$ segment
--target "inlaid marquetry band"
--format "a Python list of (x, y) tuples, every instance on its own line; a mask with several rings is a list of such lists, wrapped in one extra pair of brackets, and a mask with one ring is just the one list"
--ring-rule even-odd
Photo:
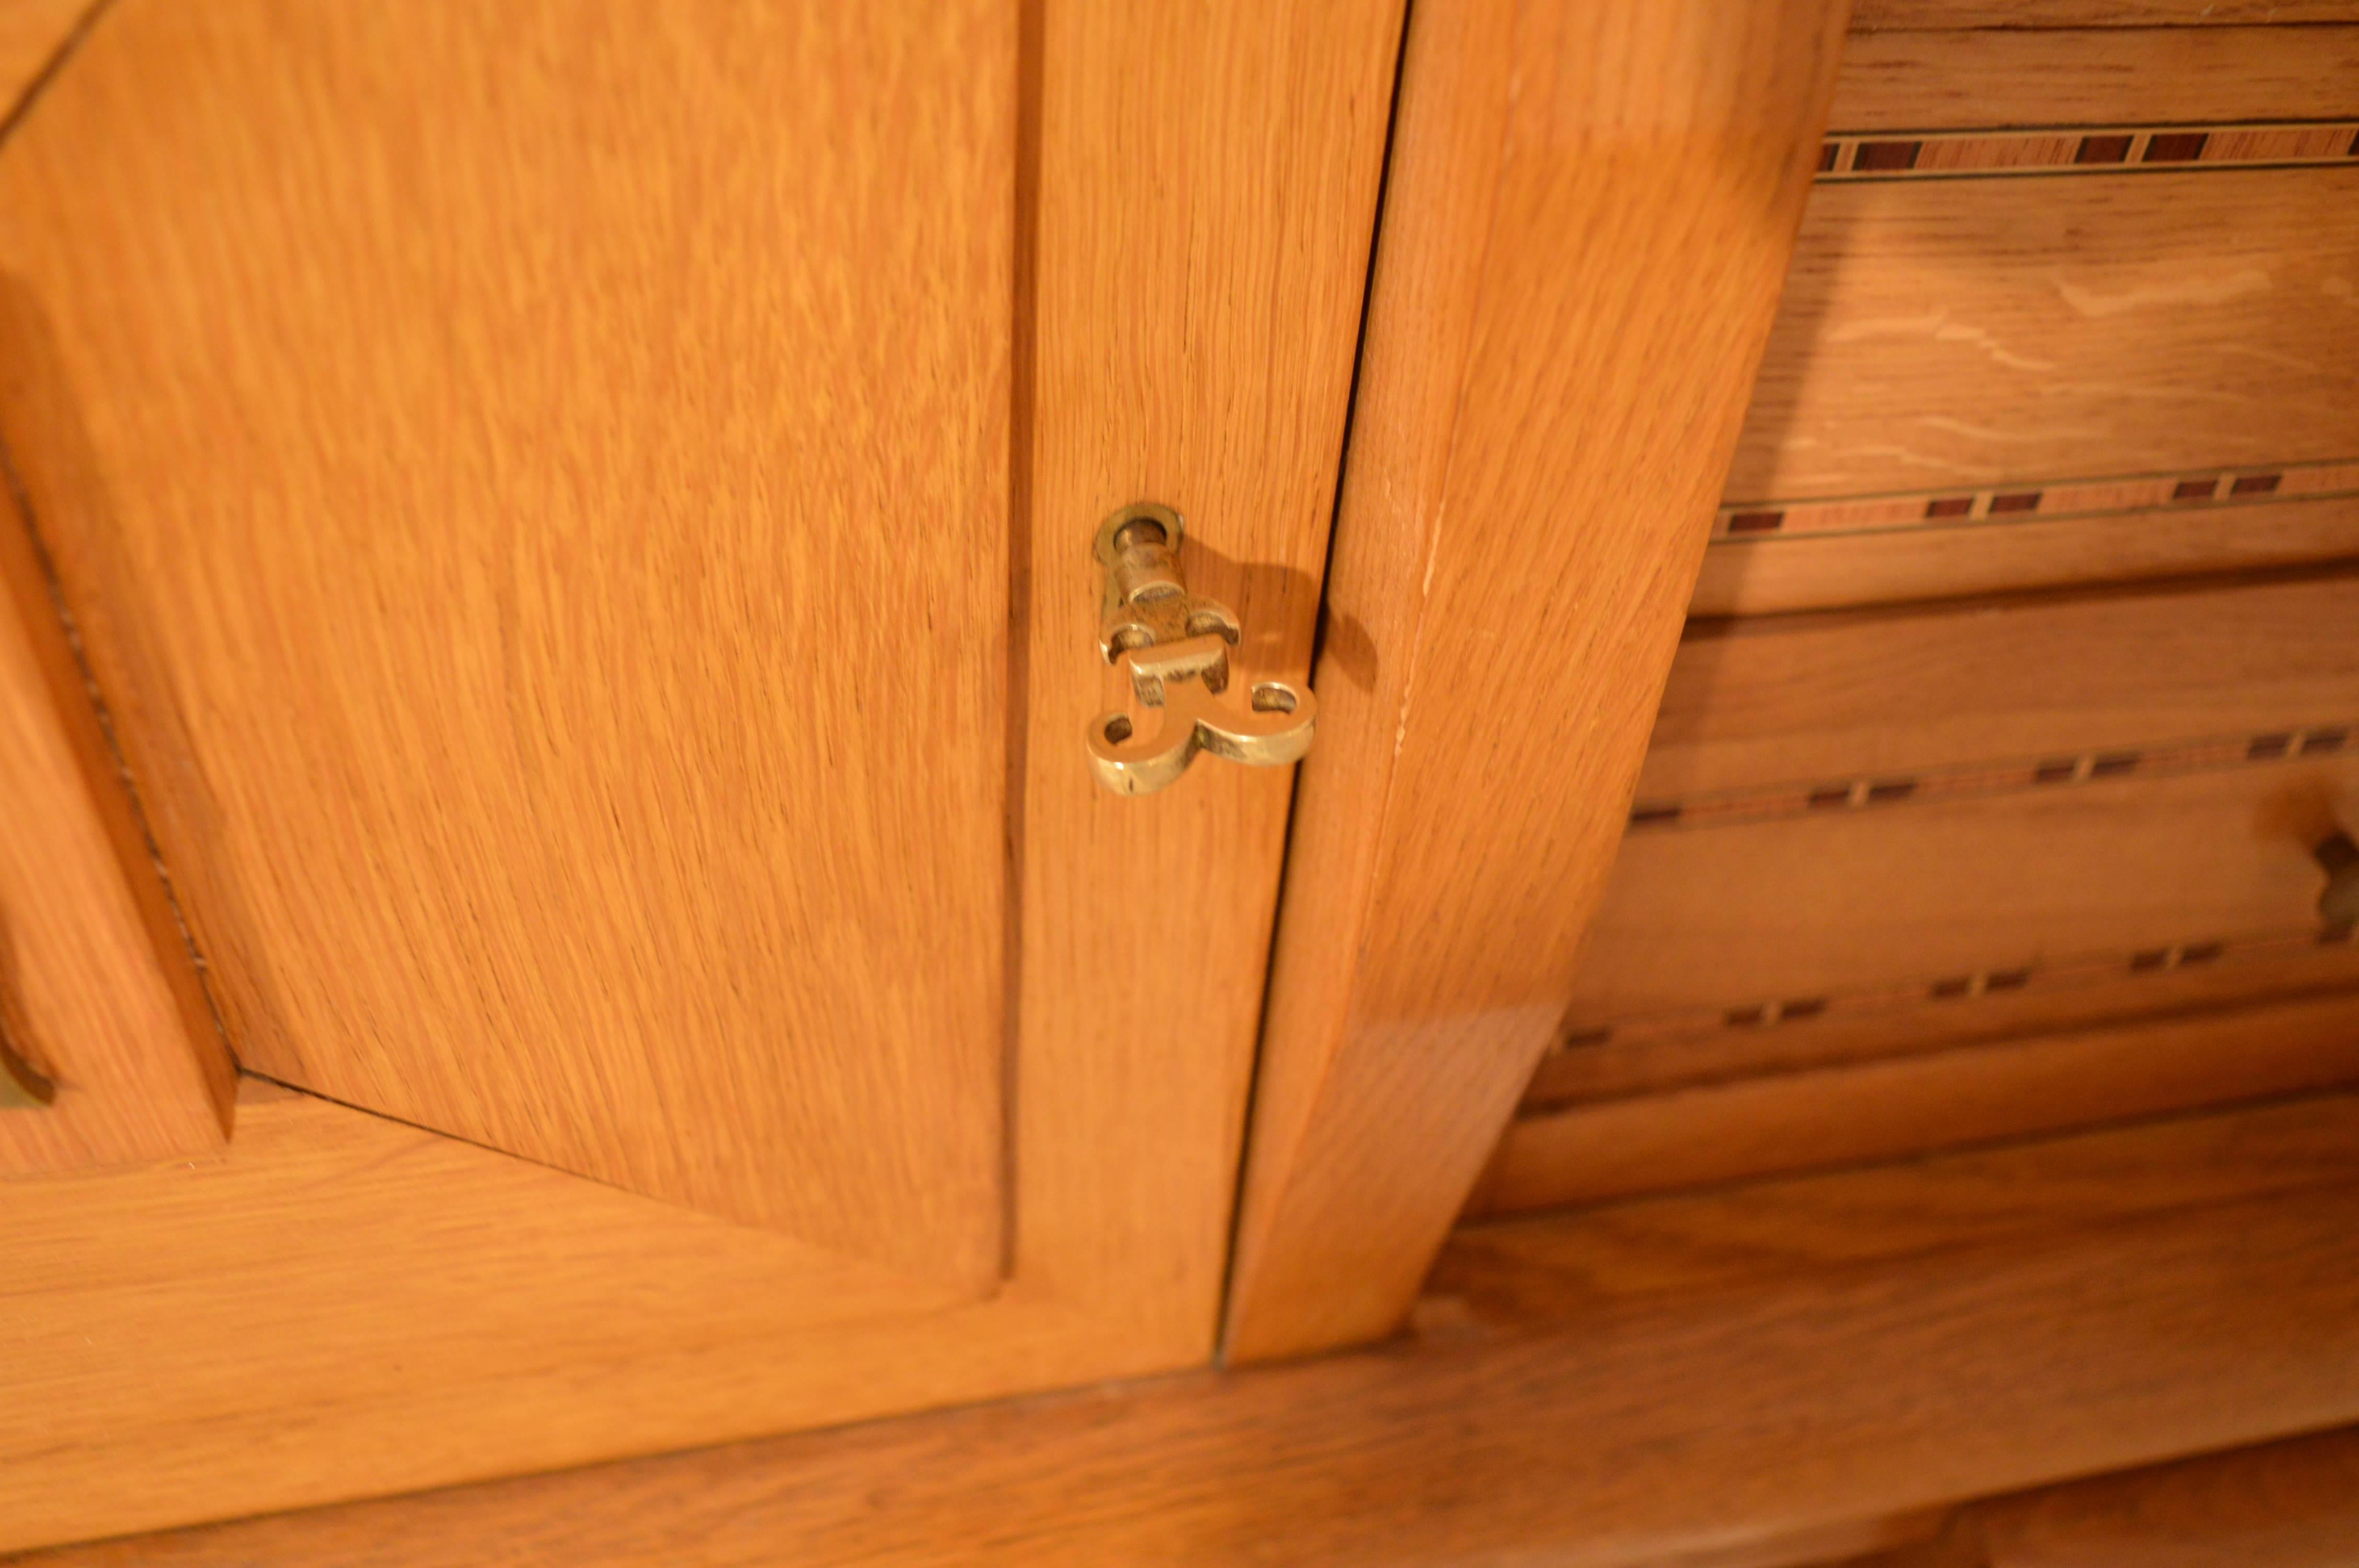
[(2140, 475), (1913, 492), (1816, 500), (1729, 503), (1715, 515), (1712, 541), (1716, 545), (1749, 545), (1786, 538), (2102, 517), (2136, 513), (2359, 494), (2359, 457), (2317, 462), (2201, 470), (2158, 475)]
[(1631, 831), (1710, 827), (2012, 794), (2129, 777), (2173, 776), (2256, 764), (2358, 753), (2353, 722), (2340, 721), (2286, 730), (2054, 754), (2041, 757), (1711, 793), (1674, 799), (1640, 800), (1631, 810)]
[[(1953, 1005), (1984, 998), (2054, 992), (2215, 965), (2311, 955), (2348, 959), (2355, 942), (2352, 930), (2312, 925), (2102, 954), (1952, 975), (1925, 977), (1859, 990), (1767, 1000), (1733, 1007), (1701, 1008), (1634, 1017), (1602, 1025), (1575, 1022), (1559, 1041), (1552, 1054), (1601, 1046), (1643, 1044), (1695, 1037), (1730, 1029), (1749, 1030), (1793, 1026), (1821, 1020), (1859, 1018)], [(1535, 1100), (1524, 1108), (1528, 1114), (1544, 1114), (1557, 1105)]]
[(1916, 133), (1883, 131), (1831, 134), (1823, 144), (1816, 178), (1826, 182), (1932, 178), (2058, 175), (2339, 164), (2359, 159), (2359, 120), (2187, 125), (2018, 128)]

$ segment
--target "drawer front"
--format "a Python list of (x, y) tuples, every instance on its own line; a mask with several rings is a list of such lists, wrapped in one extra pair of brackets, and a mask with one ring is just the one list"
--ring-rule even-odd
[(2321, 917), (2320, 843), (2359, 822), (2359, 579), (2330, 577), (2175, 591), (2020, 600), (1996, 606), (1789, 618), (1690, 632), (1669, 682), (1623, 853), (1585, 947), (1560, 1045), (1541, 1065), (1474, 1206), (1477, 1213), (1582, 1202), (2318, 1087), (2359, 1076), (2359, 942)]
[(2165, 964), (2238, 960), (2316, 942), (2322, 877), (2310, 849), (2338, 823), (2359, 826), (2359, 764), (2298, 758), (2287, 762), (2244, 762), (2172, 777), (2064, 783), (1988, 795), (1740, 824), (1633, 832), (1584, 951), (1567, 1032), (1578, 1035), (1629, 1025), (1808, 1019), (1869, 1001), (1943, 1001), (2022, 988), (2047, 969), (2112, 971), (2125, 982)]
[(2359, 577), (2182, 591), (2021, 600), (1999, 607), (1793, 618), (1688, 637), (1669, 679), (1621, 859), (1586, 947), (1566, 1028), (1570, 1038), (1683, 1037), (1769, 1022), (1842, 1021), (2034, 990), (2124, 989), (2167, 970), (2261, 963), (2301, 984), (2319, 957), (2315, 846), (2338, 826), (2359, 826)]
[[(1854, 33), (1847, 50), (1820, 177), (1691, 607), (1701, 616), (1745, 615), (2346, 559), (2359, 549), (2359, 318), (2350, 309), (2359, 263), (2359, 27), (2091, 27), (2043, 11), (2035, 23), (1992, 29)], [(2204, 21), (2267, 20), (2206, 5)]]

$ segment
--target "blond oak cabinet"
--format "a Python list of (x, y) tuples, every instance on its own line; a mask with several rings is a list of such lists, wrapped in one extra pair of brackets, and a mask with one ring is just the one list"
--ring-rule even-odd
[[(1669, 231), (1626, 261), (1662, 292), (1598, 314), (1622, 272), (1462, 278), (1369, 324), (1371, 363), (1400, 362), (1437, 308), (1472, 332), (1443, 376), (1473, 376), (1511, 319), (1538, 309), (1565, 353), (1597, 353), (1632, 318), (1661, 324), (1576, 418), (1678, 375), (1715, 400), (1719, 433), (1634, 531), (1593, 534), (1555, 568), (1646, 579), (1627, 655), (1571, 679), (1615, 715), (1581, 766), (1598, 805), (1558, 853), (1592, 862), (1559, 946), (1596, 889), (1669, 649), (1701, 531), (1775, 296), (1838, 44), (1838, 6), (1765, 0), (1729, 35), (1712, 7), (1493, 7), (1466, 39), (1385, 4), (1126, 7), (964, 0), (946, 7), (118, 3), (90, 17), (22, 15), (27, 83), (0, 149), (0, 416), (12, 496), (9, 606), (49, 664), (8, 672), (10, 701), (49, 732), (43, 810), (91, 818), (52, 870), (6, 861), (36, 1054), (60, 1098), (0, 1120), (10, 1350), (0, 1385), (0, 1544), (27, 1544), (340, 1498), (1204, 1362), (1215, 1351), (1294, 772), (1204, 760), (1162, 792), (1126, 799), (1092, 777), (1082, 720), (1143, 697), (1099, 655), (1101, 518), (1147, 503), (1183, 516), (1186, 588), (1230, 612), (1229, 701), (1306, 692), (1397, 88), (1484, 117), (1532, 84), (1558, 161), (1522, 165), (1497, 197), (1566, 245), (1583, 222), (1685, 222), (1644, 187), (1660, 157), (1762, 176), (1777, 195), (1707, 219), (1748, 254), (1743, 289), (1690, 295)], [(1496, 1131), (1475, 1122), (1417, 1227), (1343, 1226), (1401, 1259), (1328, 1340), (1385, 1330)], [(1480, 262), (1463, 219), (1413, 197), (1385, 233), (1389, 276)], [(69, 903), (123, 1017), (67, 1017)], [(1347, 794), (1390, 698), (1319, 720)], [(1495, 157), (1436, 124), (1395, 154), (1449, 181)], [(1483, 1094), (1502, 1118), (1546, 1031), (1503, 1042)], [(1739, 90), (1756, 45), (1782, 63), (1769, 99)], [(1626, 106), (1660, 99), (1669, 114), (1633, 144)], [(1469, 427), (1460, 472), (1507, 457)], [(1592, 444), (1599, 473), (1655, 435)], [(1628, 171), (1591, 192), (1584, 146)]]
[[(1950, 1503), (2359, 1417), (2340, 1353), (2359, 957), (2350, 940), (2359, 431), (2351, 413), (2359, 27), (2140, 8), (1785, 0), (873, 0), (0, 1), (0, 1553), (325, 1506), (331, 1555), (440, 1505), (366, 1499), (621, 1460), (634, 1498), (701, 1473), (752, 1523), (671, 1536), (712, 1561), (1326, 1561), (1430, 1562), (1454, 1540), (1595, 1563), (1791, 1562), (1938, 1539)], [(617, 1564), (652, 1550), (571, 1480), (510, 1486), (484, 1515)], [(1768, 1342), (1821, 1442), (1745, 1470), (1795, 1399), (1740, 1409)], [(188, 1561), (306, 1554), (301, 1520), (181, 1537)], [(2017, 1392), (1980, 1445), (1933, 1430), (1949, 1379)], [(773, 1487), (736, 1461), (642, 1458), (750, 1439), (841, 1484)], [(1593, 1488), (1533, 1502), (1553, 1462)], [(2056, 1378), (2082, 1424), (2042, 1424)]]
[[(6, 1118), (7, 1365), (0, 1383), (0, 1544), (21, 1545), (434, 1483), (1203, 1361), (1212, 1349), (1291, 778), (1202, 765), (1168, 796), (1118, 800), (1089, 777), (1080, 728), (1115, 691), (1095, 652), (1098, 518), (1148, 499), (1189, 516), (1190, 579), (1239, 612), (1245, 676), (1299, 679), (1308, 665), (1400, 38), (1394, 8), (1216, 5), (1183, 16), (1084, 5), (205, 5), (127, 0), (72, 36), (0, 146), (0, 418), (12, 479), (11, 609), (53, 635), (65, 610), (179, 912), (150, 964), (203, 962), (207, 996), (179, 1038), (183, 1100), (224, 1040), (245, 1073), (228, 1141), (130, 1166), (37, 1130), (105, 1098), (114, 1060), (147, 1054), (169, 991), (34, 1037), (65, 1098)], [(119, 946), (121, 889), (81, 886), (93, 828), (12, 816), (5, 835), (57, 849), (9, 886), (18, 966), (54, 988), (67, 914)], [(78, 681), (49, 679), (42, 701), (88, 704)], [(135, 827), (121, 871), (155, 880)]]

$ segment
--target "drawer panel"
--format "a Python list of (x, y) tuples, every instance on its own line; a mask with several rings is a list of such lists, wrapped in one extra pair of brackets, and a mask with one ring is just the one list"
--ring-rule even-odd
[(1822, 185), (1814, 192), (1726, 491), (1730, 503), (1767, 514), (1784, 502), (2057, 480), (2359, 458), (2359, 167), (2323, 167), (2029, 178), (1908, 178)]
[(2240, 957), (2254, 947), (2311, 939), (2323, 878), (2309, 850), (2335, 820), (2359, 827), (2359, 763), (2300, 759), (2152, 779), (2099, 780), (2032, 791), (1725, 826), (1631, 832), (1583, 950), (1566, 1024), (1569, 1036), (1630, 1026), (1801, 1019), (1901, 997), (1938, 1000), (2022, 987), (2048, 968), (2132, 973), (2140, 966)]
[(2350, 559), (2359, 547), (2359, 406), (2351, 402), (2354, 269), (2359, 269), (2359, 27), (2070, 27), (2129, 19), (2133, 6), (1972, 30), (1854, 32), (1848, 42), (1820, 178), (1743, 442), (1691, 605), (1700, 616), (1771, 613)]
[(1690, 630), (1669, 676), (1638, 790), (1636, 821), (1655, 824), (1843, 808), (1851, 792), (1873, 802), (2037, 787), (2060, 769), (2106, 777), (2216, 764), (2215, 754), (2335, 750), (2359, 716), (2359, 575), (2316, 579), (1848, 615)]
[(2359, 111), (2359, 27), (2245, 26), (2190, 27), (1974, 27), (1963, 22), (1928, 30), (1854, 32), (1847, 41), (1829, 123), (1835, 134), (1861, 131), (1943, 131), (2007, 127), (2334, 120)]

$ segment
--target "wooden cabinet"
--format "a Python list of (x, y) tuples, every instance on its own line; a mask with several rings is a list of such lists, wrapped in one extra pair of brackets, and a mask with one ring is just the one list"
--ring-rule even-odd
[[(1099, 518), (1144, 499), (1186, 514), (1190, 580), (1236, 610), (1247, 677), (1308, 670), (1399, 44), (1397, 7), (1219, 5), (1168, 15), (1084, 6), (131, 4), (72, 30), (0, 149), (0, 417), (13, 477), (11, 609), (75, 637), (176, 903), (162, 957), (206, 977), (179, 1069), (227, 1042), (245, 1073), (227, 1147), (55, 1149), (47, 1136), (114, 1091), (100, 1031), (61, 1015), (30, 1038), (61, 1098), (6, 1119), (9, 1362), (0, 1405), (0, 1545), (112, 1532), (1191, 1364), (1212, 1347), (1291, 776), (1203, 763), (1170, 795), (1122, 800), (1090, 777), (1081, 726), (1124, 695), (1097, 653)], [(5, 830), (12, 854), (54, 841), (53, 866), (8, 861), (10, 924), (62, 941), (49, 902), (104, 845), (66, 813), (60, 752)], [(99, 984), (27, 937), (27, 1005)], [(170, 997), (141, 974), (113, 986), (128, 1044)], [(60, 717), (86, 700), (75, 677), (37, 693)]]
[(1560, 1033), (1475, 1195), (1476, 1213), (1525, 1212), (2306, 1091), (2357, 1075), (2359, 952), (2328, 888), (2359, 812), (2351, 763), (2359, 665), (2350, 563), (2354, 422), (2343, 333), (2359, 244), (2343, 228), (2359, 135), (2346, 27), (2033, 27), (1854, 33), (1812, 194), (1605, 901), (1588, 935)]
[[(1965, 1498), (2359, 1419), (2345, 1355), (2359, 948), (2319, 904), (2335, 833), (2358, 829), (2357, 13), (2298, 28), (2139, 7), (1820, 0), (823, 4), (0, 1), (0, 1014), (13, 1107), (0, 1123), (0, 1552), (786, 1434), (793, 1486), (723, 1456), (522, 1487), (486, 1507), (591, 1563), (667, 1550), (610, 1512), (692, 1473), (747, 1502), (708, 1559), (887, 1560), (1434, 1561), (1443, 1552), (1761, 1567), (1932, 1539)], [(1316, 742), (1297, 769), (1202, 757), (1169, 789), (1125, 796), (1092, 775), (1083, 726), (1158, 695), (1102, 634), (1101, 521), (1149, 503), (1186, 518), (1177, 567), (1234, 616), (1217, 701), (1274, 680), (1316, 690)], [(304, 1551), (436, 1504), (180, 1537), (190, 1563)], [(943, 1407), (1187, 1372), (975, 1424)], [(1923, 1412), (2006, 1390), (1989, 1433), (1951, 1445)]]

